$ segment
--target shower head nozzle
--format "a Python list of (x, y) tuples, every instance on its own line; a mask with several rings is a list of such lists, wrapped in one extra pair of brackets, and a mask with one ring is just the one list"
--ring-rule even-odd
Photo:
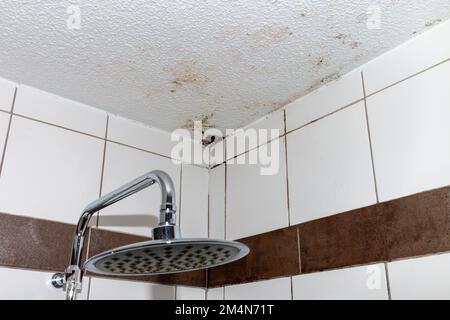
[(133, 244), (117, 248), (110, 251), (99, 254), (89, 259), (84, 266), (87, 271), (105, 275), (153, 275), (166, 274), (190, 271), (207, 268), (224, 264), (237, 260), (248, 254), (249, 250), (248, 247), (238, 242), (207, 239), (178, 239), (169, 241), (152, 240)]

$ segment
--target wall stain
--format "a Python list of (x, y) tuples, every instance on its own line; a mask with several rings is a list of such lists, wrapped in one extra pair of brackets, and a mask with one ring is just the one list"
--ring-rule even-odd
[(208, 74), (201, 68), (199, 68), (196, 61), (192, 60), (193, 61), (186, 61), (180, 62), (176, 64), (168, 70), (170, 74), (172, 79), (170, 82), (171, 87), (170, 92), (175, 93), (179, 90), (186, 87), (197, 88), (201, 87), (210, 81)]
[(269, 24), (253, 32), (247, 32), (246, 35), (258, 41), (263, 41), (280, 42), (293, 34), (290, 30), (288, 26)]
[(424, 24), (424, 27), (419, 30), (412, 32), (412, 35), (416, 35), (426, 30), (427, 29), (437, 25), (442, 22), (442, 19), (438, 18), (439, 19), (436, 19), (429, 21)]
[(214, 114), (212, 111), (211, 113), (198, 115), (198, 116), (185, 120), (181, 126), (179, 127), (183, 129), (194, 130), (194, 122), (196, 121), (200, 121), (202, 125), (203, 133), (206, 129), (210, 128), (214, 128), (215, 127), (212, 122), (212, 117), (213, 119)]

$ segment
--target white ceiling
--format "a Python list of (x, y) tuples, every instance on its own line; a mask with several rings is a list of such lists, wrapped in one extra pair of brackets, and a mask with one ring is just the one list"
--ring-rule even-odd
[[(233, 128), (248, 123), (321, 85), (323, 81), (335, 78), (430, 27), (450, 17), (450, 0), (384, 0), (372, 1), (300, 0), (152, 0), (0, 0), (0, 76), (23, 83), (167, 130), (189, 126), (194, 119), (204, 119), (207, 125), (222, 128)], [(66, 26), (67, 8), (72, 3), (80, 2), (81, 12), (81, 30), (69, 30)], [(374, 3), (381, 8), (381, 30), (371, 30), (366, 27), (367, 8)]]

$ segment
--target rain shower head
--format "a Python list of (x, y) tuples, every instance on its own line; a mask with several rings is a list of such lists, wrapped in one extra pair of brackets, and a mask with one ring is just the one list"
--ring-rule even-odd
[(232, 262), (246, 255), (249, 251), (246, 246), (238, 242), (207, 239), (178, 239), (170, 241), (162, 241), (154, 240), (137, 243), (117, 248), (110, 251), (99, 254), (86, 261), (84, 266), (86, 270), (96, 273), (106, 275), (153, 275), (183, 272), (206, 268), (220, 265)]
[(89, 221), (94, 213), (106, 207), (156, 183), (160, 185), (162, 197), (160, 212), (160, 224), (152, 230), (153, 240), (127, 245), (96, 255), (85, 262), (84, 269), (91, 272), (106, 275), (153, 275), (183, 272), (212, 267), (232, 262), (243, 257), (248, 254), (249, 250), (247, 246), (238, 242), (207, 239), (182, 239), (175, 218), (176, 206), (174, 186), (170, 177), (163, 171), (155, 170), (144, 175), (89, 204), (83, 212), (78, 222), (73, 242), (70, 263), (64, 273), (58, 273), (53, 276), (52, 282), (55, 287), (64, 288), (67, 300), (74, 300), (81, 289), (83, 270), (81, 263), (84, 239)]

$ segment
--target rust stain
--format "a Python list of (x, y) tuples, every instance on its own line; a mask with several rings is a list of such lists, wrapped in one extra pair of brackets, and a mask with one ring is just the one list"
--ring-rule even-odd
[(336, 72), (326, 76), (314, 82), (309, 88), (305, 94), (306, 94), (328, 83), (336, 80), (340, 78), (341, 77), (340, 73)]
[(171, 87), (170, 92), (174, 93), (181, 89), (185, 87), (194, 87), (198, 88), (204, 85), (210, 81), (209, 77), (206, 71), (199, 67), (196, 61), (190, 60), (192, 61), (186, 61), (180, 62), (176, 64), (168, 70), (171, 75), (172, 80), (170, 81)]
[(416, 35), (431, 27), (432, 27), (442, 22), (442, 19), (438, 18), (438, 19), (433, 20), (425, 23), (423, 28), (419, 30), (412, 32), (412, 35)]
[(193, 130), (194, 128), (194, 123), (195, 121), (199, 121), (202, 123), (202, 127), (203, 131), (209, 128), (213, 128), (214, 126), (211, 121), (214, 115), (214, 113), (211, 113), (207, 114), (202, 114), (193, 118), (187, 120), (179, 127), (183, 129)]
[(443, 19), (435, 19), (435, 20), (427, 22), (425, 25), (426, 28), (431, 27), (443, 21), (441, 20)]
[(362, 43), (358, 41), (353, 41), (350, 43), (350, 47), (353, 49), (355, 49), (359, 47), (359, 45), (360, 47)]
[(288, 26), (278, 25), (272, 24), (265, 25), (258, 30), (254, 32), (249, 32), (245, 34), (254, 39), (259, 41), (263, 40), (267, 40), (273, 42), (280, 42), (293, 34), (290, 30)]

